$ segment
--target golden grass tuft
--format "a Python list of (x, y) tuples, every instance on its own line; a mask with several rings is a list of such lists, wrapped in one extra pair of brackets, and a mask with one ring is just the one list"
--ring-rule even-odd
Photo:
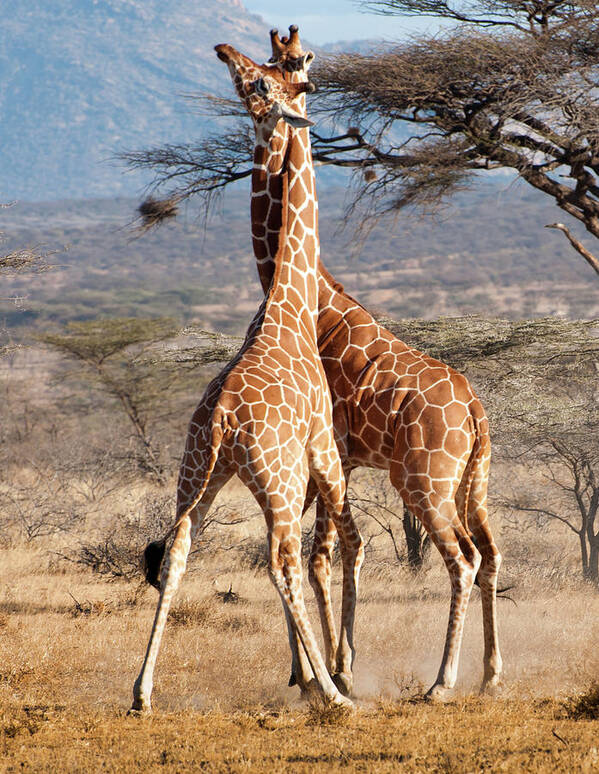
[(333, 704), (327, 701), (321, 696), (313, 694), (309, 700), (306, 715), (306, 721), (308, 725), (319, 726), (344, 726), (353, 713), (353, 708), (345, 706)]
[(181, 627), (204, 626), (213, 622), (215, 618), (214, 606), (212, 602), (206, 599), (196, 600), (185, 598), (176, 602), (171, 608), (169, 612), (168, 619), (169, 624)]

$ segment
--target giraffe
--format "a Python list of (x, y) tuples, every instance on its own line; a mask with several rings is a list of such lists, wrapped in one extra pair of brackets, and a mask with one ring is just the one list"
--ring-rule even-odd
[[(310, 184), (306, 186), (303, 207), (313, 221), (316, 235), (318, 206), (315, 192), (309, 133), (307, 128), (312, 122), (301, 123), (301, 116), (305, 117), (305, 90), (299, 87), (308, 82), (301, 68), (308, 67), (313, 57), (312, 51), (287, 61), (287, 66), (298, 73), (298, 93), (292, 103), (293, 109), (300, 112), (295, 116), (277, 124), (273, 131), (263, 132), (257, 127), (253, 161), (251, 209), (252, 239), (260, 277), (264, 277), (264, 291), (268, 294), (272, 278), (272, 256), (276, 252), (283, 216), (282, 209), (285, 160), (289, 156), (304, 152)], [(348, 526), (343, 541), (343, 568), (344, 582), (343, 611), (340, 636), (348, 653), (353, 653), (353, 609), (357, 595), (359, 572), (364, 554), (362, 537), (354, 524), (346, 497), (344, 497), (343, 523)], [(246, 56), (238, 55), (238, 62), (233, 66), (229, 63), (235, 87), (241, 100), (245, 102), (248, 85), (260, 77), (262, 68)], [(291, 685), (298, 684), (303, 695), (309, 693), (312, 682), (312, 673), (300, 647), (292, 647), (293, 659)], [(337, 687), (344, 690), (335, 670), (333, 649), (325, 637), (327, 669)], [(292, 25), (289, 51), (295, 53), (294, 42), (299, 46), (298, 28)], [(325, 609), (332, 622), (330, 596), (328, 607), (320, 606), (321, 617)], [(266, 263), (266, 273), (259, 268), (262, 261)], [(319, 244), (316, 238), (316, 248), (319, 254)], [(294, 636), (290, 631), (291, 642)]]
[[(410, 510), (420, 519), (446, 564), (451, 584), (451, 602), (444, 650), (437, 677), (426, 697), (443, 702), (455, 684), (466, 609), (474, 581), (480, 586), (483, 612), (484, 649), (482, 690), (492, 691), (499, 682), (502, 665), (498, 642), (496, 611), (497, 577), (501, 560), (488, 523), (486, 502), (490, 452), (489, 430), (485, 410), (465, 377), (446, 365), (406, 345), (378, 323), (367, 310), (344, 291), (319, 260), (318, 275), (318, 346), (333, 400), (334, 431), (347, 481), (354, 468), (364, 466), (389, 470), (390, 480)], [(355, 654), (352, 635), (358, 570), (364, 553), (353, 545), (354, 577), (344, 564), (344, 576), (341, 637), (337, 638), (330, 597), (331, 559), (336, 530), (319, 495), (314, 542), (309, 562), (309, 579), (317, 597), (325, 642), (325, 659), (330, 673), (343, 694), (352, 690), (352, 666)], [(265, 291), (270, 285), (281, 214), (281, 158), (277, 151), (285, 140), (281, 138), (269, 157), (252, 175), (252, 206), (254, 214), (252, 235), (260, 280)], [(272, 62), (276, 62), (292, 83), (305, 82), (313, 54), (302, 52), (297, 25), (290, 26), (290, 36), (280, 38), (277, 30), (271, 30)], [(304, 93), (294, 104), (301, 114), (305, 110)], [(350, 520), (347, 499), (344, 504), (344, 519)], [(290, 685), (298, 678), (293, 664)], [(298, 681), (304, 685), (308, 678), (301, 675)]]
[[(250, 327), (241, 351), (207, 388), (190, 421), (177, 489), (177, 519), (163, 539), (146, 547), (146, 578), (161, 591), (145, 657), (133, 690), (132, 714), (150, 713), (154, 668), (172, 597), (184, 572), (191, 543), (216, 494), (234, 473), (246, 484), (264, 511), (268, 535), (269, 573), (283, 603), (294, 665), (314, 674), (314, 682), (304, 688), (318, 688), (328, 702), (351, 707), (352, 702), (341, 694), (328, 673), (307, 616), (302, 589), (300, 521), (309, 478), (315, 481), (344, 543), (354, 539), (355, 528), (344, 515), (345, 481), (332, 429), (331, 400), (318, 352), (316, 337), (318, 247), (314, 207), (308, 206), (315, 192), (308, 133), (307, 144), (295, 143), (286, 155), (282, 181), (280, 240), (273, 262), (270, 288)], [(277, 66), (257, 67), (229, 45), (215, 46), (218, 57), (227, 64), (259, 136), (269, 137), (282, 119), (300, 127), (308, 123), (290, 107), (297, 95), (312, 88), (311, 84), (287, 84)], [(167, 553), (165, 544), (175, 534)]]

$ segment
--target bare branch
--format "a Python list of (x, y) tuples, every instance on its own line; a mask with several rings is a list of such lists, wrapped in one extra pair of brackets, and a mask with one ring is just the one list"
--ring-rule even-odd
[(594, 270), (599, 275), (599, 260), (582, 245), (582, 243), (572, 235), (568, 228), (563, 223), (554, 223), (545, 225), (546, 228), (553, 228), (562, 231), (576, 251), (580, 253)]

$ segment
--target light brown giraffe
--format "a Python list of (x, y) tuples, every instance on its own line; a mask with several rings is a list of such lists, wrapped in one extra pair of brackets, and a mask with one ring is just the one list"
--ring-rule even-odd
[[(316, 342), (318, 243), (309, 135), (305, 134), (306, 141), (291, 144), (284, 160), (279, 244), (274, 259), (269, 290), (238, 354), (207, 389), (192, 418), (179, 475), (176, 522), (164, 540), (146, 548), (147, 578), (156, 585), (167, 537), (175, 535), (163, 565), (159, 587), (160, 597), (144, 662), (134, 686), (133, 713), (150, 712), (154, 668), (170, 604), (183, 573), (193, 537), (218, 491), (235, 472), (252, 492), (263, 510), (268, 528), (269, 574), (283, 602), (295, 666), (305, 660), (325, 698), (333, 703), (351, 705), (332, 682), (316, 642), (305, 609), (302, 591), (300, 520), (309, 478), (314, 479), (343, 541), (353, 540), (354, 527), (343, 515), (345, 483), (332, 428), (331, 401)], [(276, 65), (259, 68), (228, 45), (216, 46), (218, 57), (226, 63), (259, 135), (268, 138), (282, 118), (302, 126), (308, 123), (289, 107), (295, 96), (311, 87), (286, 83)]]
[[(252, 178), (251, 216), (253, 243), (261, 277), (260, 263), (264, 259), (268, 267), (268, 285), (263, 288), (268, 294), (272, 278), (272, 256), (276, 252), (282, 220), (283, 182), (287, 159), (303, 153), (309, 173), (310, 187), (306, 186), (305, 197), (302, 207), (312, 221), (317, 236), (317, 206), (308, 126), (312, 123), (300, 118), (305, 115), (305, 90), (300, 89), (292, 105), (297, 115), (277, 124), (274, 130), (263, 131), (260, 126), (255, 126), (256, 130)], [(343, 609), (340, 638), (347, 653), (353, 652), (353, 610), (355, 606), (360, 565), (363, 559), (363, 543), (359, 531), (354, 525), (348, 503), (344, 502), (343, 521), (347, 531), (342, 539), (344, 584)], [(235, 66), (229, 62), (236, 90), (243, 102), (248, 90), (265, 69), (246, 57), (238, 55)], [(301, 648), (292, 645), (293, 660), (291, 685), (298, 683), (303, 695), (312, 682), (312, 672)], [(307, 82), (303, 69), (308, 67), (313, 57), (311, 51), (297, 59), (286, 59), (287, 67), (301, 75), (297, 82), (298, 87)], [(337, 686), (343, 689), (334, 667), (336, 647), (330, 648), (329, 639), (324, 639), (327, 647), (325, 659), (329, 673)], [(293, 27), (289, 50), (294, 51), (294, 40), (299, 45), (297, 27)], [(291, 642), (297, 641), (291, 625), (290, 636)], [(319, 243), (316, 237), (317, 262), (319, 253)], [(330, 601), (327, 610), (331, 616)], [(312, 480), (315, 494), (317, 488)], [(321, 615), (325, 607), (320, 606)]]
[[(497, 576), (501, 559), (488, 525), (486, 504), (490, 449), (488, 423), (482, 405), (464, 376), (400, 341), (382, 326), (336, 282), (320, 262), (318, 277), (319, 300), (318, 345), (333, 399), (334, 430), (346, 477), (358, 466), (389, 469), (391, 481), (408, 507), (422, 522), (444, 559), (451, 581), (451, 603), (445, 646), (439, 673), (427, 696), (442, 700), (455, 683), (466, 608), (475, 578), (481, 589), (484, 636), (484, 675), (481, 689), (491, 689), (498, 684), (502, 664), (498, 644), (496, 617)], [(363, 553), (352, 546), (355, 569), (353, 574), (345, 561), (341, 637), (337, 640), (330, 595), (330, 571), (335, 529), (319, 496), (314, 544), (309, 565), (309, 578), (317, 596), (324, 634), (327, 666), (336, 684), (345, 693), (351, 692), (354, 651), (352, 639), (357, 574)], [(261, 283), (266, 291), (270, 285), (281, 217), (281, 177), (284, 135), (271, 144), (269, 156), (254, 167), (252, 178), (252, 235)], [(271, 30), (272, 58), (292, 82), (305, 82), (312, 55), (303, 53), (296, 25), (291, 27), (289, 38), (279, 38), (277, 30)], [(291, 682), (307, 683), (308, 675), (297, 675), (294, 664)], [(294, 105), (302, 113), (304, 94)], [(344, 519), (350, 518), (346, 501)], [(280, 124), (283, 135), (290, 130)]]

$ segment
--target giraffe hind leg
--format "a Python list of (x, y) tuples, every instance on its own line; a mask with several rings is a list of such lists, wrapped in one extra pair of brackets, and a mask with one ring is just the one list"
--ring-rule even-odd
[(466, 611), (474, 582), (481, 562), (481, 555), (469, 537), (459, 516), (455, 501), (457, 487), (443, 486), (427, 474), (414, 472), (407, 479), (404, 466), (394, 464), (391, 469), (391, 480), (407, 506), (421, 521), (443, 558), (449, 575), (451, 587), (451, 598), (449, 616), (442, 661), (435, 681), (427, 693), (427, 698), (432, 701), (445, 701), (456, 680)]
[[(314, 537), (308, 565), (309, 573), (309, 582), (314, 592), (318, 607), (325, 649), (325, 662), (327, 670), (335, 682), (335, 672), (337, 641), (337, 635), (333, 614), (330, 594), (331, 556), (335, 538), (337, 534), (336, 529), (323, 504), (322, 498), (318, 497), (316, 511), (316, 518), (314, 528)], [(293, 659), (289, 686), (299, 685), (303, 696), (306, 692), (309, 684), (308, 671), (302, 663), (301, 657), (302, 653), (301, 648), (299, 657), (295, 652), (292, 644)]]
[[(337, 533), (333, 522), (329, 519), (320, 497), (317, 501), (313, 543), (309, 561), (309, 580), (317, 601), (323, 634), (325, 649), (325, 662), (330, 675), (334, 675), (337, 637), (330, 600), (330, 574), (331, 558), (330, 553)], [(299, 662), (292, 645), (292, 653), (293, 657), (291, 671), (288, 686), (299, 685), (303, 695), (305, 685), (308, 678), (308, 672)], [(312, 476), (309, 480), (303, 507), (302, 518), (318, 494), (318, 487)], [(295, 636), (297, 641), (297, 632)]]
[(192, 520), (187, 514), (180, 522), (162, 571), (162, 579), (160, 596), (146, 653), (141, 670), (133, 688), (133, 703), (129, 714), (149, 714), (151, 710), (151, 697), (153, 685), (153, 675), (163, 633), (165, 628), (170, 606), (184, 572), (191, 543)]
[(502, 670), (502, 661), (499, 646), (497, 620), (497, 588), (498, 574), (501, 563), (501, 556), (494, 541), (488, 521), (487, 506), (487, 487), (489, 460), (488, 453), (476, 462), (468, 505), (468, 522), (474, 542), (481, 555), (481, 563), (477, 576), (477, 584), (480, 589), (483, 619), (484, 651), (483, 665), (484, 669), (481, 692), (493, 693), (498, 687)]
[(288, 685), (290, 687), (297, 685), (300, 689), (302, 698), (310, 698), (315, 688), (316, 683), (313, 672), (293, 620), (286, 606), (284, 605), (285, 614), (288, 631), (288, 635), (292, 656), (292, 662), (291, 673)]
[[(328, 517), (332, 520), (339, 536), (341, 554), (343, 566), (343, 582), (340, 637), (337, 643), (333, 679), (340, 691), (347, 696), (351, 695), (353, 684), (353, 663), (355, 658), (354, 633), (355, 611), (358, 591), (359, 575), (364, 556), (363, 539), (352, 517), (346, 494), (346, 482), (339, 457), (325, 461), (316, 457), (312, 462), (312, 473), (318, 483), (320, 495)], [(329, 596), (328, 615), (332, 616)], [(330, 624), (325, 621), (325, 625), (330, 629)]]
[(444, 701), (456, 682), (466, 612), (474, 583), (481, 561), (481, 555), (473, 544), (456, 515), (455, 519), (439, 528), (436, 525), (431, 533), (431, 538), (441, 552), (450, 577), (451, 591), (450, 609), (445, 643), (442, 660), (436, 680), (427, 693), (427, 697), (434, 701)]
[(318, 496), (314, 536), (308, 567), (309, 571), (309, 582), (313, 590), (318, 606), (325, 649), (325, 660), (329, 674), (334, 675), (336, 666), (337, 636), (333, 613), (330, 590), (331, 578), (332, 553), (337, 532), (333, 521), (329, 516), (321, 496)]
[(153, 687), (153, 675), (163, 633), (165, 628), (170, 606), (185, 570), (187, 559), (193, 538), (201, 524), (216, 495), (232, 474), (219, 459), (216, 465), (207, 488), (199, 503), (185, 514), (184, 506), (179, 501), (177, 511), (184, 514), (176, 530), (173, 541), (164, 562), (162, 562), (166, 545), (166, 539), (149, 544), (146, 548), (146, 578), (151, 582), (157, 580), (156, 576), (160, 573), (160, 582), (158, 586), (160, 594), (148, 645), (141, 670), (134, 684), (132, 706), (129, 712), (134, 715), (149, 714), (151, 710), (151, 695)]

